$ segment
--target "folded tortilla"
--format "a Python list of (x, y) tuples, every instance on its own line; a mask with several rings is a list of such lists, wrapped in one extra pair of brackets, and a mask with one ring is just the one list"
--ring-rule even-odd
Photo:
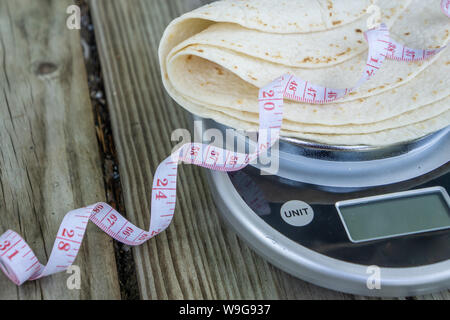
[[(164, 85), (171, 96), (182, 106), (194, 114), (209, 118), (236, 129), (255, 130), (258, 126), (258, 89), (284, 73), (290, 73), (308, 81), (333, 88), (352, 87), (360, 77), (365, 65), (368, 48), (363, 33), (367, 28), (368, 15), (366, 11), (371, 1), (351, 0), (330, 1), (320, 0), (227, 0), (215, 2), (175, 19), (167, 28), (161, 41), (159, 53)], [(449, 109), (450, 51), (445, 50), (428, 60), (414, 63), (386, 61), (376, 76), (350, 95), (335, 103), (319, 105), (286, 101), (281, 135), (336, 145), (385, 145), (416, 139), (450, 125)], [(381, 9), (381, 18), (390, 28), (392, 37), (410, 47), (421, 48), (434, 48), (446, 45), (449, 37), (449, 19), (441, 12), (438, 2), (431, 0), (392, 1), (380, 0), (376, 3)]]

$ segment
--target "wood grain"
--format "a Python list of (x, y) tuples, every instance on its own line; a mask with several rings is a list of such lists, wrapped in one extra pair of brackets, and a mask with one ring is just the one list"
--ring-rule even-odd
[[(56, 233), (66, 212), (105, 199), (102, 174), (83, 58), (81, 51), (79, 31), (66, 28), (66, 8), (73, 2), (66, 0), (39, 1), (31, 0), (0, 1), (0, 142), (0, 233), (12, 229), (23, 235), (42, 262), (46, 262), (52, 248)], [(76, 263), (81, 269), (82, 290), (69, 290), (66, 284), (69, 274), (61, 274), (26, 284), (19, 289), (1, 274), (0, 279), (0, 299), (115, 299), (120, 298), (112, 240), (91, 224)]]
[[(172, 101), (162, 87), (157, 52), (159, 41), (165, 28), (172, 19), (207, 2), (196, 0), (118, 0), (112, 1), (92, 0), (90, 3), (102, 65), (115, 142), (118, 151), (127, 217), (142, 227), (148, 228), (149, 222), (149, 209), (152, 175), (159, 163), (169, 155), (174, 144), (170, 139), (173, 129), (190, 127), (187, 113)], [(180, 171), (177, 210), (173, 223), (168, 230), (134, 251), (141, 297), (147, 299), (352, 299), (356, 297), (317, 287), (292, 277), (270, 265), (252, 251), (219, 221), (216, 208), (205, 180), (205, 170), (191, 166), (183, 166)]]

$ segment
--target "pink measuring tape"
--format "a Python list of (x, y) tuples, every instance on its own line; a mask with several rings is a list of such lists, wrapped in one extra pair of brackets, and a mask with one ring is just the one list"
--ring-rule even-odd
[[(130, 246), (138, 246), (165, 230), (171, 223), (175, 211), (178, 164), (182, 162), (199, 166), (213, 170), (227, 172), (238, 171), (244, 168), (262, 153), (267, 152), (278, 139), (283, 119), (283, 103), (285, 99), (314, 104), (324, 104), (340, 99), (355, 90), (372, 77), (382, 65), (385, 59), (408, 61), (417, 61), (429, 58), (444, 49), (426, 50), (408, 48), (390, 39), (387, 27), (382, 24), (379, 28), (366, 31), (365, 36), (369, 47), (368, 58), (363, 75), (353, 88), (341, 89), (332, 89), (312, 84), (297, 77), (288, 74), (277, 79), (259, 90), (259, 107), (260, 121), (257, 152), (249, 154), (239, 153), (200, 143), (192, 143), (184, 145), (159, 165), (154, 176), (151, 207), (151, 221), (149, 231), (143, 230), (134, 225), (107, 204), (101, 203), (68, 212), (61, 224), (47, 266), (40, 263), (30, 247), (20, 235), (10, 229), (0, 237), (0, 268), (15, 284), (20, 285), (29, 280), (36, 280), (68, 269), (76, 259), (89, 221), (91, 221), (114, 239)], [(446, 15), (450, 17), (450, 0), (442, 0), (441, 6)]]

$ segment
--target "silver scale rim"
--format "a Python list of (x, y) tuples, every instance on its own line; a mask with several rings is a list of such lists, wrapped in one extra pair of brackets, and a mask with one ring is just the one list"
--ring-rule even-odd
[[(285, 179), (330, 189), (336, 192), (340, 190), (344, 192), (361, 189), (394, 184), (400, 182), (411, 180), (424, 175), (437, 169), (449, 162), (450, 158), (449, 152), (450, 148), (450, 126), (439, 131), (417, 140), (380, 147), (354, 146), (335, 146), (320, 144), (288, 138), (281, 138), (278, 147), (279, 168), (277, 172), (277, 176)], [(211, 129), (219, 129), (225, 137), (229, 128), (210, 119), (202, 119), (198, 117), (193, 118), (200, 121), (202, 130)], [(236, 137), (240, 144), (248, 145), (251, 151), (256, 149), (256, 143), (248, 139), (244, 134), (237, 132)], [(259, 164), (253, 164), (256, 168), (264, 170)], [(195, 131), (201, 130), (196, 126)]]
[[(380, 268), (381, 284), (380, 289), (369, 289), (367, 282), (370, 276), (367, 266), (350, 263), (331, 258), (299, 245), (271, 227), (251, 210), (234, 187), (227, 173), (212, 171), (208, 171), (208, 177), (217, 206), (224, 221), (259, 254), (274, 265), (292, 275), (319, 286), (352, 294), (383, 297), (401, 297), (422, 295), (444, 290), (450, 288), (450, 260), (424, 266), (407, 268)], [(303, 165), (306, 158), (320, 165), (322, 160), (349, 167), (359, 166), (360, 164), (374, 166), (379, 175), (381, 165), (399, 162), (403, 162), (398, 169), (403, 169), (401, 175), (392, 178), (392, 173), (388, 174), (391, 178), (383, 178), (382, 184), (393, 183), (410, 179), (432, 171), (447, 163), (449, 158), (445, 151), (450, 149), (450, 126), (436, 133), (416, 141), (387, 147), (382, 150), (376, 148), (327, 146), (283, 138), (281, 144), (286, 143), (294, 147), (286, 153), (281, 145), (280, 158), (287, 159), (285, 163), (280, 159), (281, 172), (278, 176), (297, 177), (294, 172), (298, 172), (298, 160)], [(312, 158), (296, 151), (310, 147), (319, 151), (319, 155), (324, 154), (320, 151), (327, 151), (326, 157), (344, 152), (355, 155), (353, 158), (336, 160)], [(355, 181), (338, 184), (334, 176), (332, 180), (328, 179), (326, 185), (342, 187), (355, 187)], [(218, 128), (223, 130), (225, 127), (211, 120), (204, 120), (207, 128)], [(310, 181), (305, 181), (304, 170), (300, 170), (302, 182), (318, 182), (317, 175)], [(370, 183), (363, 183), (364, 187), (379, 185), (378, 181)], [(404, 170), (407, 162), (414, 170)], [(293, 161), (295, 167), (283, 167)], [(367, 178), (368, 174), (366, 169), (363, 175)], [(349, 170), (353, 173), (358, 170)], [(363, 173), (359, 172), (355, 177)]]
[(226, 173), (214, 171), (208, 171), (207, 175), (211, 186), (213, 195), (222, 218), (231, 228), (259, 254), (274, 265), (292, 275), (319, 286), (352, 294), (369, 296), (392, 297), (404, 297), (421, 295), (440, 291), (450, 288), (450, 260), (445, 261), (425, 266), (408, 268), (380, 268), (381, 288), (370, 290), (367, 285), (367, 281), (370, 275), (366, 266), (345, 262), (323, 255), (299, 245), (271, 227), (248, 207), (237, 191)]

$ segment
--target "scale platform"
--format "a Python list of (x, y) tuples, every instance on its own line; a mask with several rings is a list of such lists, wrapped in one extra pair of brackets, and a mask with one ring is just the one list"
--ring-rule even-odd
[[(222, 217), (255, 251), (277, 267), (297, 277), (317, 285), (342, 292), (369, 296), (400, 297), (421, 295), (444, 290), (450, 287), (450, 126), (443, 130), (416, 141), (382, 148), (333, 146), (327, 146), (291, 139), (281, 139), (279, 146), (279, 169), (276, 175), (261, 175), (261, 166), (256, 164), (236, 173), (228, 173), (208, 171), (208, 178), (218, 207)], [(211, 120), (202, 120), (203, 128), (227, 129)]]

